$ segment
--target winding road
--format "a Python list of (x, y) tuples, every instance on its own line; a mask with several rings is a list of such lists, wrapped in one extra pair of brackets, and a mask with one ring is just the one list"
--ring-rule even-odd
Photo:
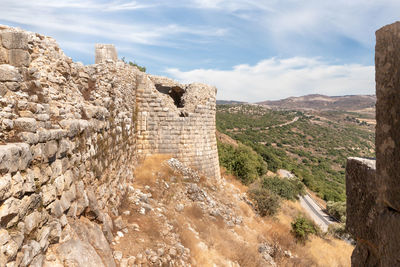
[(267, 130), (271, 128), (281, 127), (287, 125), (291, 124), (295, 122), (300, 118), (296, 116), (294, 119), (288, 122), (282, 124), (270, 126), (271, 127), (266, 127)]
[(307, 194), (303, 196), (300, 196), (300, 203), (301, 205), (306, 211), (318, 226), (325, 232), (327, 231), (330, 224), (335, 223), (335, 222), (329, 215), (325, 213), (321, 207), (311, 198), (309, 194)]

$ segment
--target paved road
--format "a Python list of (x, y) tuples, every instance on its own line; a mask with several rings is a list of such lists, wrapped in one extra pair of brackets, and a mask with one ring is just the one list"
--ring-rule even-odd
[(300, 203), (301, 205), (306, 211), (318, 226), (325, 232), (328, 230), (328, 226), (333, 223), (335, 222), (329, 215), (325, 213), (319, 205), (307, 194), (305, 196), (301, 196), (300, 199)]

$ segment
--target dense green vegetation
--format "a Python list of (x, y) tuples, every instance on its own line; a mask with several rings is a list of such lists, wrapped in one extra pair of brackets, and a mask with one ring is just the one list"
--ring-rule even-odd
[[(374, 157), (374, 130), (372, 126), (353, 120), (349, 120), (349, 116), (362, 118), (361, 114), (336, 111), (313, 113), (308, 114), (297, 111), (276, 111), (253, 105), (217, 105), (217, 129), (253, 149), (267, 164), (268, 169), (275, 172), (279, 169), (286, 169), (293, 173), (309, 188), (325, 200), (338, 201), (345, 201), (345, 166), (346, 158), (351, 156)], [(281, 125), (291, 121), (297, 117), (297, 121), (287, 125)]]
[(303, 243), (307, 240), (309, 235), (312, 234), (316, 234), (320, 233), (318, 228), (314, 223), (314, 222), (307, 218), (303, 216), (298, 216), (291, 224), (292, 229), (292, 233), (298, 241)]
[(345, 223), (346, 221), (346, 203), (344, 202), (336, 202), (328, 201), (327, 204), (326, 210), (329, 215), (333, 217), (337, 220), (341, 222), (341, 223)]
[(230, 145), (218, 142), (218, 148), (219, 158), (221, 166), (225, 167), (227, 171), (233, 174), (240, 179), (242, 183), (247, 185), (255, 181), (255, 180), (266, 172), (266, 165), (262, 158), (249, 147), (240, 144), (237, 148)]
[(253, 201), (254, 202), (256, 207), (255, 208), (257, 212), (260, 216), (272, 216), (276, 214), (279, 210), (280, 206), (280, 199), (276, 194), (265, 188), (260, 187), (256, 187), (248, 191), (249, 196)]
[(290, 200), (294, 200), (298, 199), (299, 195), (304, 195), (305, 193), (304, 185), (297, 179), (282, 179), (278, 177), (265, 177), (262, 181), (262, 187), (269, 190), (274, 193), (285, 199)]

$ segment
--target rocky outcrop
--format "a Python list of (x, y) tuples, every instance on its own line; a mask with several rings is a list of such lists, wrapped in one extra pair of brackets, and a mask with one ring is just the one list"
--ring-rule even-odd
[[(140, 72), (137, 68), (116, 60), (116, 52), (102, 56), (99, 64), (87, 66), (74, 62), (61, 51), (54, 39), (42, 35), (0, 25), (0, 235), (0, 266), (56, 266), (60, 265), (79, 266), (115, 266), (109, 245), (113, 237), (113, 219), (119, 215), (118, 209), (129, 186), (134, 179), (133, 173), (137, 159), (153, 153), (168, 153), (192, 162), (194, 166), (217, 178), (218, 159), (215, 144), (215, 133), (211, 132), (216, 127), (208, 124), (215, 120), (215, 89), (201, 93), (196, 92), (210, 87), (203, 85), (176, 85), (192, 92), (188, 96), (206, 94), (206, 103), (193, 101), (191, 107), (193, 111), (186, 120), (179, 120), (169, 113), (163, 116), (152, 114), (172, 103), (171, 97), (164, 101), (150, 75)], [(160, 149), (162, 143), (168, 140), (166, 127), (170, 127), (174, 142), (165, 150)], [(185, 144), (196, 152), (186, 156)], [(197, 129), (191, 125), (195, 120), (201, 132), (193, 133)], [(208, 128), (200, 127), (202, 115)], [(155, 125), (163, 131), (149, 131)], [(82, 250), (89, 258), (79, 257)], [(163, 138), (146, 138), (162, 134)], [(143, 154), (145, 144), (151, 144)], [(205, 154), (212, 156), (200, 161)], [(158, 110), (152, 103), (158, 103)]]
[(400, 137), (400, 82), (399, 78), (400, 62), (400, 21), (386, 26), (376, 32), (376, 93), (377, 97), (376, 114), (377, 125), (376, 130), (376, 173), (373, 162), (359, 159), (349, 159), (346, 169), (347, 211), (347, 228), (356, 239), (357, 245), (352, 256), (352, 266), (398, 266), (400, 262), (400, 257), (398, 253), (400, 249), (400, 230), (400, 195), (400, 174), (398, 169), (400, 157), (400, 145), (398, 141)]

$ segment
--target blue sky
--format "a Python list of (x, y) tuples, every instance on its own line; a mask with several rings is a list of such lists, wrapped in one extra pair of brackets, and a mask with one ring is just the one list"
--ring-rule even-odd
[(218, 99), (233, 99), (253, 102), (316, 93), (331, 95), (360, 94), (374, 94), (374, 60), (375, 30), (400, 18), (400, 0), (340, 0), (332, 1), (310, 0), (230, 0), (178, 0), (174, 1), (160, 0), (133, 1), (125, 0), (105, 1), (83, 0), (0, 0), (0, 24), (15, 26), (54, 37), (67, 55), (86, 64), (94, 63), (94, 43), (112, 43), (116, 45), (119, 56), (146, 66), (150, 74), (164, 75), (185, 82), (202, 82), (218, 86)]

